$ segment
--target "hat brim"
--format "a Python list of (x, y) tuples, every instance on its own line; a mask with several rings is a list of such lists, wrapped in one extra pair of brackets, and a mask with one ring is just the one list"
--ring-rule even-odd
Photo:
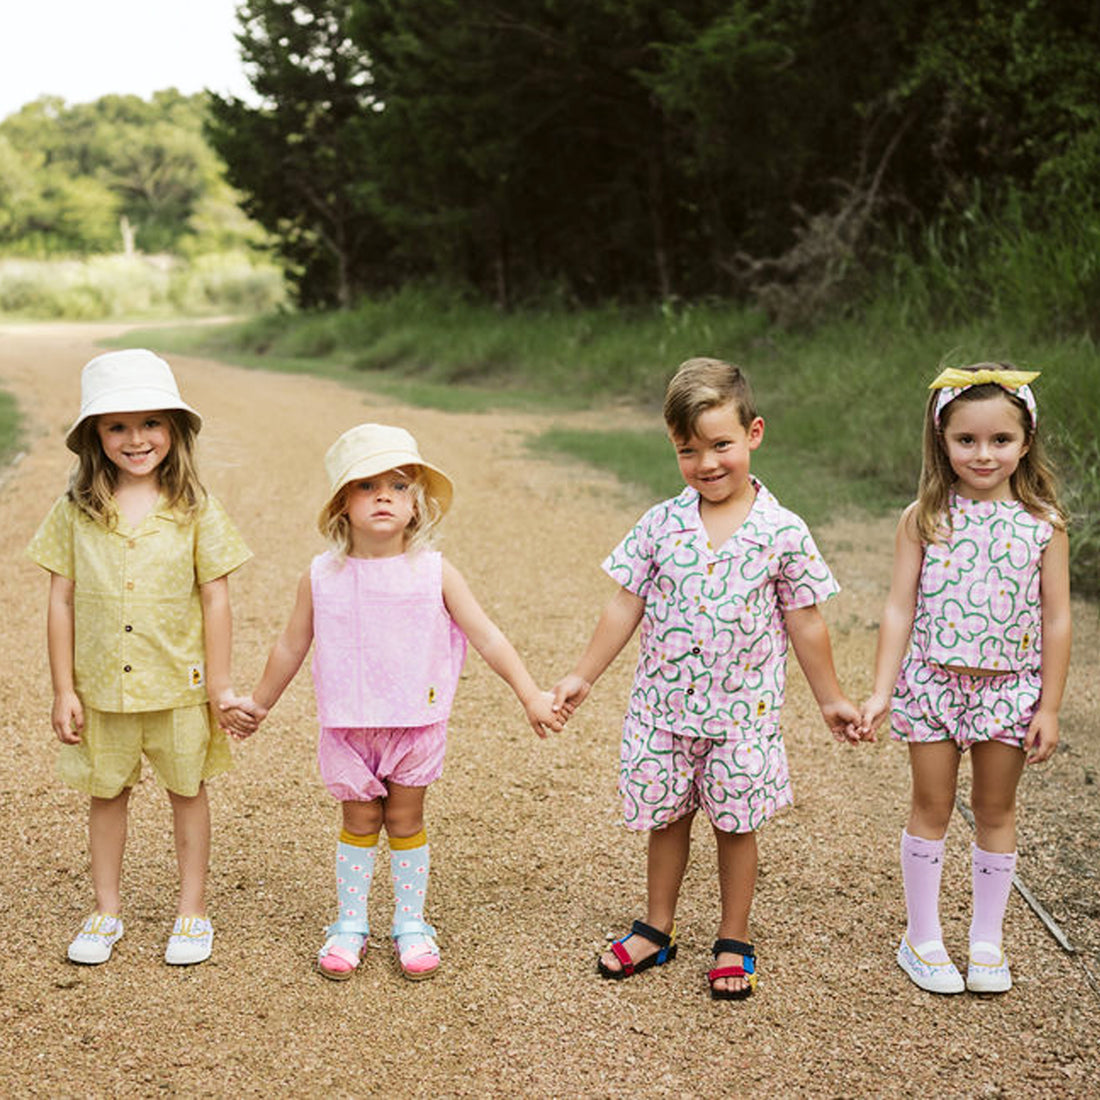
[(83, 408), (66, 435), (66, 446), (76, 454), (80, 426), (87, 420), (104, 414), (176, 410), (187, 414), (194, 432), (198, 434), (202, 426), (202, 417), (175, 393), (161, 388), (142, 386), (121, 390), (115, 389), (90, 402)]
[(392, 469), (418, 467), (425, 471), (432, 495), (438, 503), (443, 514), (451, 507), (454, 489), (451, 480), (442, 470), (421, 458), (417, 454), (403, 449), (373, 453), (352, 463), (331, 482), (330, 501), (349, 483), (380, 474)]

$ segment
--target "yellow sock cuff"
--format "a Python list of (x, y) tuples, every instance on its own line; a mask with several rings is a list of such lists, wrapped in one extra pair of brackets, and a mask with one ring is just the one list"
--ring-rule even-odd
[(408, 850), (420, 847), (427, 843), (426, 836), (426, 832), (423, 828), (416, 834), (409, 837), (389, 837), (389, 846), (392, 851), (397, 851)]
[(348, 845), (365, 848), (375, 847), (378, 843), (379, 839), (379, 833), (375, 833), (363, 836), (356, 835), (342, 828), (340, 834), (340, 842)]

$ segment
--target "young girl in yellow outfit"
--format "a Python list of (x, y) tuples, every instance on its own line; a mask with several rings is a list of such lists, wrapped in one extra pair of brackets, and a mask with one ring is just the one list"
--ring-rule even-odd
[(182, 400), (169, 365), (150, 351), (134, 349), (99, 355), (83, 368), (81, 410), (65, 441), (79, 459), (66, 493), (57, 500), (27, 549), (30, 557), (50, 572), (47, 632), (53, 694), (52, 725), (62, 744), (57, 767), (63, 781), (90, 796), (89, 841), (96, 907), (67, 951), (73, 963), (105, 963), (122, 933), (120, 881), (131, 787), (140, 779), (142, 754), (149, 760), (172, 805), (180, 883), (179, 910), (164, 957), (171, 964), (201, 963), (211, 954), (213, 930), (204, 907), (210, 843), (210, 817), (204, 781), (232, 766), (225, 734), (210, 717), (210, 704), (231, 702), (230, 673), (231, 617), (227, 577), (251, 555), (219, 503), (205, 492), (196, 473), (193, 451), (202, 418)]

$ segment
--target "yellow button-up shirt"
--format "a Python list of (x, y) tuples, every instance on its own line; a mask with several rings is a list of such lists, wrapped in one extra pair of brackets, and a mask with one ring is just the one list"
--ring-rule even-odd
[(183, 521), (162, 501), (134, 528), (121, 515), (113, 531), (87, 517), (65, 496), (56, 502), (29, 545), (27, 554), (42, 567), (74, 582), (74, 688), (85, 705), (105, 712), (135, 712), (168, 709), (207, 702), (201, 586), (234, 570), (252, 555), (219, 502), (209, 496), (192, 522)]

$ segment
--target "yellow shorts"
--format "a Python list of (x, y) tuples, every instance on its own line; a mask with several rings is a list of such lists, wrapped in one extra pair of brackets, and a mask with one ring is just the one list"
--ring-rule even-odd
[(202, 781), (231, 769), (232, 761), (225, 732), (211, 723), (208, 705), (203, 704), (166, 710), (131, 713), (104, 712), (85, 707), (81, 742), (75, 745), (62, 744), (57, 767), (58, 775), (67, 784), (93, 797), (112, 798), (140, 781), (142, 754), (147, 757), (160, 784), (173, 793), (188, 797), (198, 795)]

